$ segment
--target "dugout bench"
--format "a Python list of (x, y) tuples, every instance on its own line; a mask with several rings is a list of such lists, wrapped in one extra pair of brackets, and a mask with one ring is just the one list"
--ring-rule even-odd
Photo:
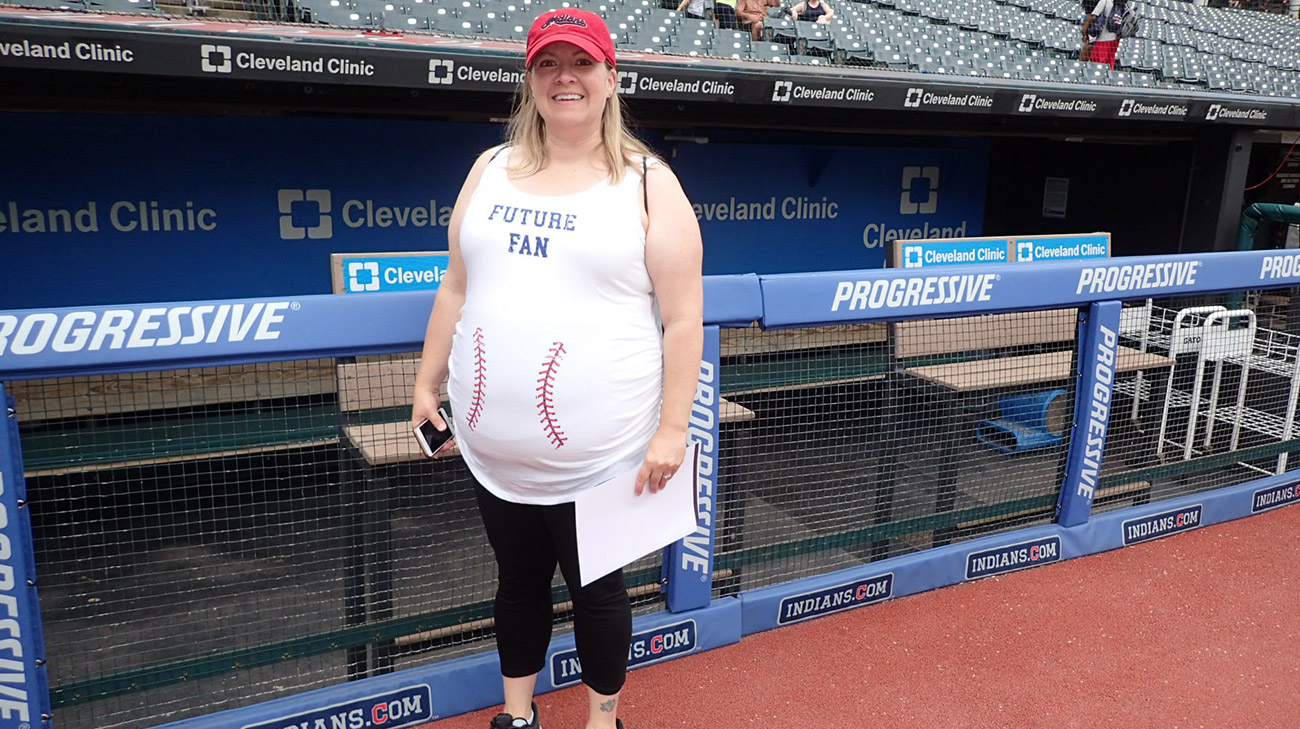
[[(975, 447), (973, 432), (980, 403), (1001, 393), (1068, 385), (1075, 377), (1076, 308), (887, 323), (877, 322), (765, 331), (756, 327), (722, 330), (722, 392), (763, 413), (763, 407), (750, 401), (753, 396), (853, 383), (880, 382), (885, 394), (879, 412), (886, 448), (879, 454), (875, 502), (871, 522), (880, 527), (898, 519), (894, 506), (904, 422), (920, 403), (937, 406), (941, 432), (928, 443), (914, 445), (936, 452), (934, 544), (944, 544), (960, 534), (973, 534), (1004, 523), (1053, 513), (1057, 491), (1018, 493), (1011, 498), (975, 484), (959, 484), (961, 452)], [(1119, 347), (1117, 372), (1166, 376), (1174, 361), (1168, 357), (1123, 346)], [(1095, 498), (1100, 502), (1129, 499), (1138, 504), (1149, 498), (1150, 482), (1135, 480), (1102, 488)], [(1058, 457), (1043, 485), (1058, 488), (1064, 468), (1065, 447), (1053, 451)], [(889, 548), (885, 539), (872, 542), (872, 559), (884, 558)], [(728, 505), (743, 520), (744, 505), (738, 501)], [(1150, 423), (1150, 411), (1143, 409), (1143, 422)], [(970, 503), (958, 509), (961, 495)]]
[[(905, 403), (909, 391), (938, 399), (946, 428), (938, 445), (935, 512), (941, 514), (955, 511), (959, 495), (965, 495), (974, 507), (960, 511), (963, 517), (935, 531), (933, 542), (936, 546), (950, 542), (958, 534), (981, 530), (998, 523), (1053, 513), (1056, 492), (1018, 493), (1015, 499), (1005, 500), (987, 483), (960, 483), (961, 452), (974, 445), (975, 420), (969, 415), (988, 409), (981, 406), (980, 398), (1035, 387), (1066, 385), (1075, 378), (1077, 309), (1064, 309), (897, 322), (891, 325), (892, 350), (895, 360), (893, 383), (901, 396), (888, 398), (892, 404)], [(1118, 346), (1115, 374), (1140, 372), (1167, 376), (1174, 363), (1172, 358), (1122, 345)], [(1150, 482), (1138, 480), (1105, 488), (1094, 497), (1099, 502), (1131, 497), (1138, 504), (1149, 498)], [(888, 517), (892, 508), (893, 482), (882, 483), (879, 517)], [(1064, 473), (1065, 447), (1059, 447), (1055, 478), (1043, 481), (1044, 486), (1059, 487)], [(957, 357), (951, 362), (921, 363), (934, 356)], [(900, 411), (887, 418), (890, 428), (898, 428)], [(1153, 422), (1148, 411), (1139, 417), (1140, 421)]]
[(334, 445), (338, 441), (333, 360), (316, 360), (16, 381), (6, 383), (15, 400), (21, 431), (27, 479), (256, 454)]

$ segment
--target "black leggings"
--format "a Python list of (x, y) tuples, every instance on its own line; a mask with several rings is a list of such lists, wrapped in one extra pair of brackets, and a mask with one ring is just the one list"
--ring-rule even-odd
[(511, 503), (498, 498), (476, 483), (475, 491), (484, 525), (498, 565), (498, 587), (495, 600), (496, 639), (503, 677), (522, 678), (539, 672), (544, 666), (553, 622), (551, 584), (557, 562), (568, 586), (574, 606), (575, 641), (584, 683), (600, 695), (618, 694), (625, 681), (632, 628), (631, 609), (621, 569), (580, 588), (573, 503), (545, 506)]

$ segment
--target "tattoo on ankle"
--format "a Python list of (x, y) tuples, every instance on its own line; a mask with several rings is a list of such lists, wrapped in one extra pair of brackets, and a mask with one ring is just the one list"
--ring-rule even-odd
[(607, 701), (600, 704), (599, 707), (602, 712), (610, 712), (614, 711), (616, 700), (612, 698)]

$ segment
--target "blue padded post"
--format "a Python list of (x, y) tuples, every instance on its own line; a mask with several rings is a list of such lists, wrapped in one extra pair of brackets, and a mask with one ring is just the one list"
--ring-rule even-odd
[(0, 642), (0, 681), (7, 686), (0, 698), (0, 728), (51, 727), (51, 713), (41, 617), (37, 593), (34, 551), (14, 403), (0, 382), (0, 620), (10, 625), (5, 631), (6, 640)]
[(1066, 473), (1058, 499), (1057, 522), (1064, 526), (1077, 526), (1088, 521), (1102, 462), (1112, 400), (1118, 350), (1121, 305), (1118, 301), (1095, 302), (1081, 315), (1078, 329), (1077, 384), (1074, 418), (1067, 460)]
[(718, 477), (720, 331), (718, 326), (705, 326), (704, 331), (704, 346), (699, 379), (690, 419), (689, 442), (700, 444), (696, 505), (697, 509), (697, 531), (665, 549), (664, 563), (668, 611), (677, 612), (705, 607), (710, 604), (716, 530), (716, 492)]

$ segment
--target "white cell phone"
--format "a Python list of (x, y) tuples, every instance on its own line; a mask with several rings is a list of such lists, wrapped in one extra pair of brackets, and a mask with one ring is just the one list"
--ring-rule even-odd
[(415, 437), (423, 452), (427, 458), (434, 458), (451, 446), (454, 436), (451, 426), (452, 421), (449, 411), (444, 407), (439, 407), (438, 412), (446, 425), (446, 429), (439, 431), (430, 420), (426, 419), (422, 421), (413, 429)]

